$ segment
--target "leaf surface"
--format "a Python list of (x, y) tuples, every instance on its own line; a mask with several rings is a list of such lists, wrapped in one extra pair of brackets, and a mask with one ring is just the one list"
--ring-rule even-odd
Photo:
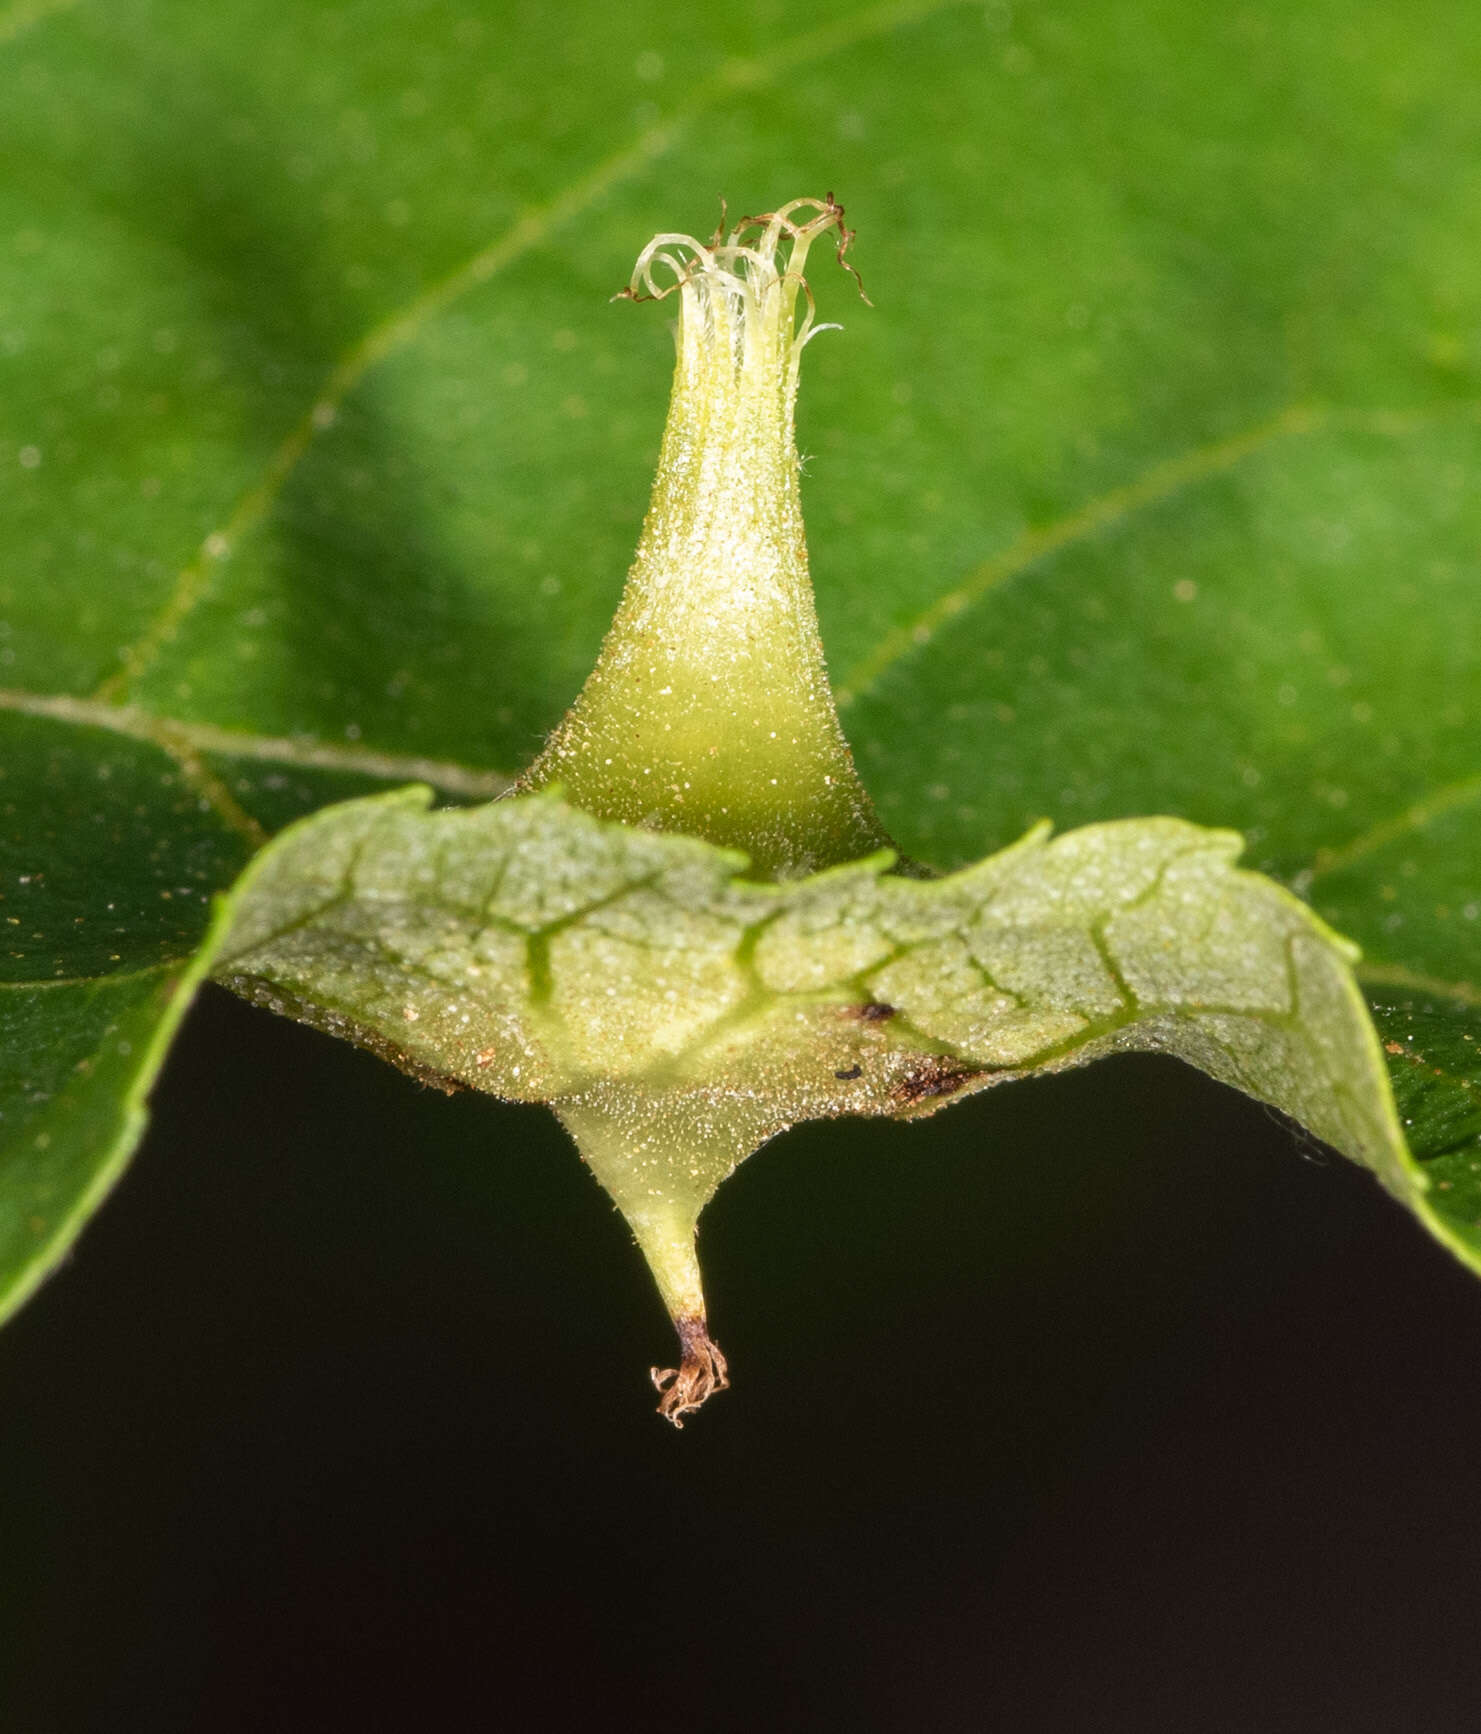
[(1349, 970), (1350, 952), (1289, 892), (1231, 865), (1241, 839), (1168, 819), (1111, 822), (1048, 839), (1041, 827), (1010, 849), (939, 881), (891, 876), (887, 854), (782, 885), (746, 882), (743, 857), (697, 841), (598, 821), (546, 794), (493, 803), (467, 812), (427, 812), (431, 791), (413, 790), (341, 806), (299, 823), (263, 854), (244, 882), (215, 969), (247, 997), (365, 1046), (427, 1080), (555, 1106), (638, 1235), (666, 1295), (683, 1281), (670, 1267), (675, 1245), (687, 1271), (697, 1218), (719, 1183), (760, 1143), (797, 1120), (845, 1114), (909, 1117), (994, 1082), (1140, 1048), (1173, 1054), (1271, 1104), (1360, 1162), (1427, 1217), (1426, 1184), (1400, 1133), (1377, 1040)]
[[(808, 349), (801, 413), (819, 616), (861, 768), (903, 847), (945, 868), (976, 859), (1046, 815), (1062, 827), (1156, 812), (1244, 832), (1253, 858), (1355, 940), (1415, 1149), (1444, 1178), (1456, 1236), (1477, 1233), (1476, 1008), (1481, 1002), (1481, 508), (1472, 481), (1481, 459), (1481, 43), (1460, 0), (1203, 9), (1133, 0), (1101, 6), (818, 3), (800, 27), (753, 8), (502, 9), (357, 0), (284, 9), (255, 0), (0, 5), (4, 185), (0, 185), (0, 758), (1, 911), (16, 916), (0, 1181), (12, 1301), (58, 1250), (119, 1163), (187, 975), (222, 891), (267, 832), (330, 801), (420, 779), (461, 800), (497, 792), (536, 750), (591, 666), (636, 538), (659, 434), (670, 353), (661, 315), (605, 303), (655, 227), (709, 228), (715, 189), (744, 206), (833, 185), (848, 204), (874, 312), (824, 288), (821, 311), (849, 326)], [(38, 1180), (36, 1139), (64, 1100), (79, 1143)]]
[(0, 786), (0, 1137), (0, 1317), (19, 1304), (68, 1245), (124, 1164), (143, 1125), (143, 1102), (204, 964), (212, 894), (249, 858), (245, 841), (199, 798), (164, 752), (105, 730), (92, 733), (42, 718), (0, 715), (4, 773)]

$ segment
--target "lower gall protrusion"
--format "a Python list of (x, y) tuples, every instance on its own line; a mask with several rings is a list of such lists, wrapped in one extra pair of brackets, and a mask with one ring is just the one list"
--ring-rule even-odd
[(625, 1219), (648, 1266), (678, 1336), (681, 1356), (678, 1368), (652, 1368), (652, 1381), (662, 1394), (658, 1412), (678, 1426), (710, 1396), (729, 1386), (727, 1360), (710, 1336), (696, 1239), (699, 1216), (718, 1187), (738, 1165), (787, 1124), (763, 1102), (712, 1091), (676, 1091), (610, 1085), (552, 1104), (596, 1178)]

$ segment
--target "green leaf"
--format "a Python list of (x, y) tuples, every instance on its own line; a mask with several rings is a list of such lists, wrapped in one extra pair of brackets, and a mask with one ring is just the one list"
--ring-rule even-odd
[(722, 1180), (761, 1143), (798, 1120), (846, 1114), (912, 1117), (988, 1084), (1136, 1048), (1172, 1053), (1283, 1110), (1417, 1205), (1426, 1189), (1398, 1127), (1376, 1038), (1348, 968), (1349, 952), (1290, 893), (1231, 865), (1241, 839), (1164, 818), (1091, 826), (1048, 842), (1043, 828), (981, 864), (935, 882), (892, 876), (887, 853), (782, 885), (746, 882), (744, 857), (691, 839), (599, 821), (547, 794), (429, 814), (430, 790), (414, 790), (333, 808), (290, 829), (248, 873), (215, 968), (224, 982), (262, 1004), (364, 1045), (422, 1079), (555, 1106), (634, 1231), (676, 1321), (705, 1318), (693, 1240), (700, 1213)]
[(1393, 1090), (1405, 1136), (1411, 1149), (1420, 1157), (1428, 1186), (1423, 1212), (1428, 1224), (1462, 1256), (1474, 1265), (1481, 1238), (1481, 1074), (1476, 1045), (1481, 1039), (1481, 1020), (1473, 1006), (1419, 996), (1376, 1001), (1372, 1009), (1388, 1055)]
[(143, 1126), (143, 1103), (208, 956), (211, 893), (238, 871), (249, 853), (240, 838), (200, 801), (164, 752), (126, 738), (21, 716), (0, 716), (0, 1064), (0, 1135), (5, 1153), (0, 1188), (0, 1318), (18, 1306), (69, 1244), (121, 1170)]
[[(205, 938), (207, 905), (158, 892), (225, 890), (262, 833), (333, 800), (419, 778), (460, 799), (493, 793), (532, 756), (590, 669), (635, 544), (660, 430), (670, 352), (661, 317), (605, 302), (659, 223), (708, 228), (717, 189), (743, 206), (832, 185), (847, 202), (875, 311), (823, 300), (849, 327), (811, 347), (801, 417), (818, 616), (861, 771), (904, 849), (947, 868), (979, 857), (1046, 815), (1062, 826), (1156, 812), (1244, 832), (1254, 859), (1360, 943), (1400, 1102), (1428, 1066), (1411, 1141), (1434, 1164), (1479, 1161), (1473, 1050), (1481, 988), (1479, 717), (1481, 278), (1475, 219), (1481, 44), (1455, 0), (1210, 9), (1136, 0), (1086, 7), (818, 3), (800, 28), (751, 7), (505, 9), (363, 0), (282, 9), (260, 0), (16, 0), (0, 9), (0, 375), (2, 910), (46, 937), (17, 944), (0, 1175), (30, 1172), (42, 1093), (106, 1128), (39, 1213), (0, 1183), (7, 1222), (47, 1224), (17, 1265), (28, 1285), (119, 1159), (167, 1017), (137, 971), (182, 972)], [(152, 1059), (127, 1080), (105, 1064), (110, 1039)], [(1456, 1176), (1447, 1191), (1459, 1235), (1481, 1220)], [(94, 943), (114, 901), (127, 945)], [(127, 999), (132, 1035), (100, 1035)]]

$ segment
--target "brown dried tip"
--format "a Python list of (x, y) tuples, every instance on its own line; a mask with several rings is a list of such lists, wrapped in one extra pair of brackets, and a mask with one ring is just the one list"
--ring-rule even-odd
[(676, 1369), (651, 1369), (652, 1382), (661, 1395), (657, 1413), (682, 1430), (684, 1417), (697, 1411), (711, 1395), (729, 1388), (727, 1361), (710, 1337), (703, 1317), (690, 1315), (676, 1319), (675, 1324), (682, 1352), (681, 1365)]
[(844, 226), (844, 207), (835, 200), (833, 193), (829, 191), (825, 196), (826, 214), (836, 217), (839, 233), (836, 256), (838, 264), (844, 267), (854, 278), (861, 298), (869, 307), (874, 305), (865, 288), (859, 271), (846, 256), (850, 246), (856, 237), (857, 231)]

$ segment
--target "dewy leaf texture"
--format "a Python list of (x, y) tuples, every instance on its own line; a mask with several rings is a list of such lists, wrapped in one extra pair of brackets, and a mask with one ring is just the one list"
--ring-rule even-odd
[(794, 1121), (838, 1114), (915, 1117), (993, 1082), (1137, 1048), (1172, 1053), (1280, 1108), (1412, 1200), (1422, 1191), (1398, 1131), (1375, 1038), (1349, 971), (1350, 951), (1286, 891), (1232, 865), (1240, 839), (1165, 818), (1089, 826), (1050, 841), (1043, 829), (978, 865), (934, 882), (899, 877), (881, 855), (778, 886), (745, 879), (743, 858), (700, 841), (599, 821), (547, 793), (464, 811), (428, 812), (430, 793), (413, 789), (328, 810), (295, 826), (251, 869), (217, 975), (254, 1000), (370, 1047), (418, 1076), (554, 1106), (569, 1124), (604, 1128), (585, 1154), (635, 1230), (674, 1313), (703, 1311), (691, 1246), (699, 1212), (741, 1158)]

